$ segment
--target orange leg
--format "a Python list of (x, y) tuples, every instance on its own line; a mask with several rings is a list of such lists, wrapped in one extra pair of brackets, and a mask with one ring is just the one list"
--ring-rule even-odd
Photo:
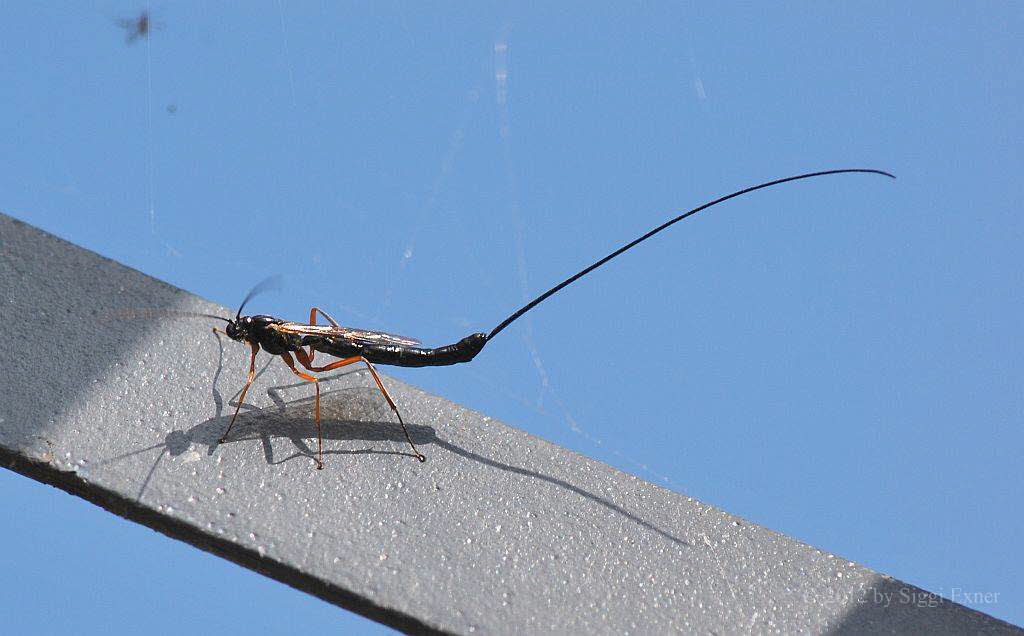
[[(324, 311), (316, 307), (312, 307), (310, 311), (309, 325), (317, 325), (316, 318), (317, 313), (321, 314), (334, 328), (341, 328), (336, 321)], [(307, 354), (309, 363), (311, 364), (315, 355), (315, 351), (311, 345)], [(310, 368), (306, 363), (305, 367)]]
[(359, 362), (365, 363), (379, 389), (398, 419), (408, 442), (418, 460), (422, 462), (426, 461), (425, 456), (420, 453), (413, 442), (406, 426), (394, 401), (384, 386), (376, 371), (369, 361), (360, 356), (356, 356), (337, 361), (322, 367), (312, 367), (312, 360), (303, 350), (299, 349), (295, 352), (300, 362), (306, 369), (316, 372), (325, 372)]
[[(289, 367), (293, 373), (305, 381), (313, 383), (315, 387), (315, 420), (318, 436), (318, 449), (317, 470), (323, 469), (322, 452), (322, 436), (320, 406), (320, 397), (319, 380), (315, 377), (299, 371), (296, 367), (293, 358), (287, 351), (279, 355)], [(298, 349), (297, 354), (301, 360), (305, 355), (304, 350)]]
[(312, 307), (310, 313), (310, 320), (309, 324), (314, 325), (316, 324), (316, 314), (318, 313), (322, 315), (332, 326), (336, 328), (341, 328), (336, 321), (324, 311), (316, 307)]
[(218, 443), (225, 443), (228, 435), (234, 424), (247, 392), (253, 382), (255, 375), (255, 360), (260, 348), (257, 343), (250, 343), (251, 349), (251, 358), (247, 381), (238, 399), (236, 409), (228, 428), (220, 438)]

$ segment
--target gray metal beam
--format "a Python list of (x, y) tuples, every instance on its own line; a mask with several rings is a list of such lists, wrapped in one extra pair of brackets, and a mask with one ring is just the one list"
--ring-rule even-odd
[(315, 448), (311, 392), (280, 364), (269, 365), (256, 382), (229, 443), (217, 444), (234, 408), (228, 404), (247, 366), (246, 348), (213, 335), (209, 322), (175, 312), (231, 312), (0, 214), (0, 366), (1, 370), (0, 460), (11, 469), (76, 494), (104, 508), (380, 622), (408, 631), (493, 632), (806, 632), (1021, 633), (1015, 627), (623, 473), (397, 381), (385, 378), (428, 461), (422, 465), (409, 455), (400, 429), (364, 373), (342, 373), (324, 385), (326, 469), (316, 472), (310, 457)]

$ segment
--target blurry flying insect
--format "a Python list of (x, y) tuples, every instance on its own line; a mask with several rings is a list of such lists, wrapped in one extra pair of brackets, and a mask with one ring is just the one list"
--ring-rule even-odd
[(151, 29), (151, 24), (149, 12), (144, 9), (137, 17), (129, 19), (121, 19), (116, 22), (118, 26), (126, 30), (126, 39), (128, 44), (132, 44), (139, 39), (148, 37)]
[[(246, 383), (240, 394), (234, 415), (220, 442), (225, 442), (234, 424), (245, 396), (254, 380), (256, 357), (261, 348), (271, 354), (281, 357), (295, 375), (315, 385), (316, 393), (314, 410), (318, 439), (317, 469), (323, 469), (319, 378), (297, 369), (295, 362), (296, 357), (306, 371), (320, 373), (359, 363), (365, 364), (378, 388), (399, 421), (415, 457), (422, 462), (426, 459), (413, 442), (397, 407), (374, 368), (372, 363), (408, 367), (439, 366), (470, 362), (487, 343), (514, 321), (549, 297), (605, 263), (674, 224), (703, 210), (750, 192), (792, 181), (828, 175), (848, 173), (870, 173), (895, 178), (891, 173), (873, 169), (838, 169), (797, 175), (751, 186), (719, 198), (681, 214), (628, 243), (548, 290), (516, 311), (488, 333), (474, 333), (453, 344), (435, 348), (422, 348), (417, 340), (381, 332), (342, 327), (317, 306), (310, 309), (309, 323), (290, 322), (268, 315), (241, 316), (241, 312), (252, 298), (266, 289), (269, 279), (254, 287), (242, 302), (234, 319), (212, 316), (228, 323), (223, 333), (233, 340), (247, 343), (251, 350), (250, 366)], [(315, 353), (325, 354), (341, 359), (322, 366), (313, 366)], [(317, 325), (317, 314), (321, 315), (330, 325)]]

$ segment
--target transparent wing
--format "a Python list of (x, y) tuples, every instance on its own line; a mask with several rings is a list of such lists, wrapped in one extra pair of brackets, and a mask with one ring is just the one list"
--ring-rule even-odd
[(344, 327), (337, 327), (325, 325), (312, 325), (300, 323), (284, 323), (275, 326), (281, 332), (302, 335), (312, 335), (330, 338), (340, 338), (362, 344), (393, 344), (405, 346), (414, 346), (422, 344), (416, 339), (375, 331)]

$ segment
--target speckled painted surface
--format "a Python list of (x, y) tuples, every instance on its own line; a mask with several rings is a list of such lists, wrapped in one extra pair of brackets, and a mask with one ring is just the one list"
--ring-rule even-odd
[(210, 321), (175, 312), (205, 312), (229, 316), (230, 312), (0, 214), (0, 364), (4, 397), (0, 412), (0, 455), (9, 467), (79, 494), (106, 508), (400, 629), (500, 633), (816, 632), (1019, 633), (1016, 628), (613, 469), (407, 385), (385, 377), (427, 462), (422, 465), (409, 455), (402, 434), (364, 372), (342, 374), (324, 385), (325, 471), (313, 470), (312, 392), (276, 361), (259, 377), (228, 443), (216, 443), (234, 410), (228, 403), (245, 378), (246, 348), (212, 334)]

